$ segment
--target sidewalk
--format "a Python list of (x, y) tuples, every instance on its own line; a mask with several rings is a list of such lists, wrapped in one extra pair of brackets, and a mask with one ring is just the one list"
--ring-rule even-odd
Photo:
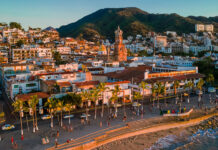
[[(74, 129), (73, 132), (69, 132), (60, 127), (58, 124), (57, 118), (54, 119), (54, 127), (52, 130), (50, 127), (50, 120), (45, 121), (39, 120), (38, 125), (40, 130), (35, 132), (37, 133), (32, 133), (32, 122), (29, 122), (30, 130), (28, 133), (26, 125), (24, 122), (24, 139), (25, 140), (21, 141), (20, 131), (20, 127), (16, 125), (16, 130), (14, 131), (1, 132), (0, 134), (2, 135), (3, 141), (0, 142), (0, 149), (11, 149), (10, 139), (12, 135), (19, 146), (22, 150), (29, 149), (35, 150), (42, 149), (46, 149), (50, 147), (54, 146), (54, 142), (56, 137), (57, 129), (60, 133), (58, 140), (59, 144), (65, 143), (69, 139), (76, 139), (81, 142), (86, 142), (92, 137), (98, 136), (105, 132), (125, 126), (127, 122), (141, 120), (141, 116), (135, 116), (129, 106), (126, 107), (127, 115), (127, 121), (125, 122), (122, 121), (123, 117), (123, 110), (121, 107), (118, 112), (118, 118), (110, 120), (110, 127), (107, 126), (107, 122), (108, 110), (106, 106), (104, 116), (103, 120), (100, 117), (100, 111), (98, 110), (97, 120), (94, 120), (94, 111), (90, 112), (91, 116), (90, 118), (91, 124), (89, 125), (81, 125), (78, 115), (75, 116), (75, 118), (71, 119), (72, 125)], [(150, 111), (151, 105), (146, 105), (144, 108), (145, 112), (143, 117), (145, 120), (152, 119), (157, 119), (156, 123), (158, 123), (160, 118), (160, 114), (159, 109), (155, 108), (151, 113)], [(182, 103), (182, 107), (186, 105), (187, 109), (197, 106), (197, 97), (192, 97), (190, 100), (190, 104)], [(46, 145), (42, 145), (41, 137), (42, 138), (46, 136), (50, 139), (50, 143)], [(175, 100), (171, 101), (173, 102), (166, 108), (171, 108), (175, 107)], [(206, 96), (203, 101), (207, 106), (211, 106), (207, 100)], [(66, 126), (68, 126), (68, 119), (63, 119)], [(100, 127), (100, 123), (102, 120), (102, 127)], [(164, 103), (160, 105), (164, 108)], [(154, 124), (155, 122), (151, 122)]]

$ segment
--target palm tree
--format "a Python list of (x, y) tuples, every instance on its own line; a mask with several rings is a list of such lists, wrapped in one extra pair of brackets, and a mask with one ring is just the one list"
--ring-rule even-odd
[(134, 92), (133, 99), (136, 100), (137, 100), (137, 115), (139, 115), (139, 105), (138, 100), (141, 99), (142, 99), (142, 94), (141, 96), (140, 92)]
[[(65, 104), (64, 107), (65, 111), (68, 111), (69, 116), (72, 109), (73, 109), (73, 105), (69, 103)], [(71, 124), (70, 115), (69, 117), (69, 126)]]
[(166, 97), (167, 93), (166, 92), (166, 83), (165, 81), (163, 85), (164, 93), (164, 103), (166, 107)]
[(46, 108), (47, 106), (50, 114), (51, 120), (51, 125), (50, 125), (52, 129), (53, 127), (53, 115), (55, 111), (57, 104), (56, 106), (56, 102), (54, 98), (50, 98), (49, 100), (48, 98), (45, 104)]
[(61, 115), (60, 114), (61, 118), (61, 121), (60, 126), (62, 127), (63, 126), (62, 115), (64, 108), (64, 101), (60, 100), (58, 100), (57, 103), (57, 111), (60, 111)]
[(158, 103), (157, 107), (159, 108), (159, 99), (160, 95), (164, 93), (164, 87), (161, 82), (158, 82), (156, 85), (156, 90), (158, 98)]
[(143, 81), (139, 84), (139, 87), (143, 89), (143, 94), (142, 107), (141, 106), (142, 112), (142, 117), (143, 115), (143, 107), (144, 95), (145, 95), (144, 92), (145, 89), (149, 88), (148, 83), (147, 83)]
[(176, 82), (175, 80), (173, 85), (174, 89), (174, 93), (176, 96), (176, 105), (177, 103), (178, 96), (177, 93), (177, 88), (178, 88), (180, 83), (179, 82), (177, 79)]
[(86, 110), (86, 121), (88, 121), (88, 103), (91, 98), (91, 96), (90, 92), (84, 91), (82, 91), (81, 96), (82, 102), (85, 102)]
[(98, 100), (99, 96), (99, 89), (96, 89), (96, 88), (92, 90), (91, 93), (91, 99), (95, 104), (95, 112), (94, 119), (98, 118), (97, 117), (97, 104), (96, 104)]
[(152, 92), (152, 97), (153, 105), (154, 107), (154, 103), (156, 96), (157, 91), (155, 86), (152, 84), (152, 90), (151, 88)]
[(17, 112), (19, 112), (20, 119), (21, 129), (21, 135), (23, 135), (23, 131), (22, 120), (24, 108), (25, 109), (27, 108), (24, 106), (24, 102), (21, 100), (16, 100), (16, 101), (12, 103), (13, 108), (14, 106), (14, 111)]
[(117, 118), (117, 111), (118, 113), (117, 106), (117, 102), (119, 98), (118, 96), (121, 91), (121, 89), (119, 85), (115, 85), (114, 89), (112, 91), (112, 95), (111, 100), (112, 102), (115, 106), (115, 115)]
[(104, 107), (104, 95), (105, 91), (109, 88), (105, 86), (107, 85), (104, 83), (100, 83), (100, 86), (99, 84), (98, 88), (102, 96), (102, 109), (101, 116), (103, 119)]
[(33, 132), (35, 132), (35, 130), (38, 130), (37, 120), (36, 107), (36, 106), (39, 102), (39, 100), (36, 95), (34, 96), (32, 96), (30, 100), (28, 102), (30, 114), (32, 114), (33, 120)]
[(199, 89), (199, 93), (197, 94), (199, 94), (199, 98), (198, 100), (200, 103), (201, 99), (201, 95), (200, 97), (202, 91), (202, 87), (204, 83), (204, 80), (202, 79), (201, 78), (197, 84), (197, 88)]
[(38, 130), (37, 116), (36, 110), (36, 106), (39, 102), (39, 100), (37, 96), (38, 95), (35, 95), (31, 97), (33, 100), (33, 101), (35, 104), (34, 113), (35, 111), (34, 115), (35, 113), (35, 118), (36, 130)]
[(190, 81), (183, 86), (185, 87), (183, 88), (188, 89), (188, 99), (187, 101), (189, 104), (190, 100), (190, 89), (193, 88), (194, 85), (193, 82)]
[(212, 85), (214, 81), (214, 77), (213, 74), (208, 74), (208, 75), (206, 79), (207, 83), (211, 84), (209, 85), (211, 86)]

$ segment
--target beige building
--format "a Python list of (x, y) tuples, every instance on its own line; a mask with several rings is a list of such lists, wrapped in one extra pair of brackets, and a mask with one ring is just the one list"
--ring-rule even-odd
[(215, 27), (211, 24), (206, 25), (202, 24), (196, 24), (195, 27), (196, 32), (205, 32), (203, 31), (209, 32), (213, 32), (214, 28)]
[(155, 41), (155, 47), (166, 47), (167, 45), (167, 36), (156, 36)]

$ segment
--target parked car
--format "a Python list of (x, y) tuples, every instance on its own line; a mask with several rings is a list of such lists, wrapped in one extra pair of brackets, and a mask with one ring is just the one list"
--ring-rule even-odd
[(44, 115), (40, 118), (43, 120), (51, 119), (51, 116), (49, 115)]
[(64, 115), (63, 119), (64, 117), (64, 119), (73, 118), (75, 116), (72, 114), (68, 115)]
[[(84, 113), (79, 117), (84, 118), (86, 118), (86, 114)], [(89, 117), (92, 115), (88, 114), (88, 118)]]
[(2, 126), (2, 130), (10, 130), (15, 128), (15, 126), (10, 124), (6, 124)]

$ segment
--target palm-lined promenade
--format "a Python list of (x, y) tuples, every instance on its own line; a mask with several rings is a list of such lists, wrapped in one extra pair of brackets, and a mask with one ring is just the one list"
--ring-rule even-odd
[[(216, 105), (213, 93), (213, 100), (208, 100), (209, 96), (208, 94), (204, 94), (199, 105), (199, 96), (195, 96), (180, 98), (178, 99), (177, 95), (184, 95), (184, 93), (178, 93), (175, 91), (175, 95), (171, 98), (162, 96), (160, 101), (160, 94), (164, 94), (164, 85), (157, 84), (154, 88), (153, 93), (153, 97), (147, 98), (142, 102), (142, 97), (137, 91), (134, 95), (134, 102), (132, 103), (126, 103), (129, 105), (124, 105), (121, 107), (117, 108), (118, 99), (117, 94), (121, 91), (117, 85), (113, 91), (113, 95), (111, 98), (111, 107), (100, 106), (96, 106), (89, 110), (89, 101), (93, 100), (94, 101), (100, 97), (106, 89), (102, 83), (98, 88), (88, 92), (82, 92), (80, 95), (81, 99), (86, 105), (83, 111), (86, 114), (84, 119), (80, 119), (81, 112), (75, 109), (77, 105), (67, 102), (63, 99), (48, 99), (46, 103), (44, 104), (51, 117), (49, 118), (52, 120), (39, 120), (39, 113), (41, 112), (36, 111), (36, 106), (38, 102), (37, 97), (33, 96), (26, 104), (20, 100), (13, 103), (15, 112), (19, 112), (20, 120), (20, 126), (16, 124), (16, 131), (6, 132), (2, 135), (3, 140), (1, 144), (4, 147), (9, 149), (11, 148), (10, 139), (12, 135), (18, 144), (18, 148), (25, 149), (29, 149), (34, 144), (34, 149), (37, 148), (43, 149), (51, 147), (55, 145), (55, 139), (58, 139), (58, 147), (65, 148), (61, 146), (71, 147), (93, 141), (93, 139), (101, 135), (105, 134), (106, 131), (123, 127), (126, 127), (126, 123), (130, 121), (134, 124), (134, 120), (146, 119), (160, 120), (161, 122), (162, 117), (160, 117), (160, 110), (172, 110), (172, 109), (181, 111), (185, 106), (187, 110), (193, 107), (197, 108), (202, 107), (204, 108), (215, 107)], [(25, 113), (29, 113), (32, 117), (31, 122), (28, 122), (28, 127), (26, 120), (22, 118)], [(76, 116), (73, 118), (63, 119), (63, 114), (73, 114)], [(42, 138), (44, 138), (48, 137), (50, 143), (46, 145), (42, 145)], [(132, 107), (133, 103), (136, 103), (142, 105), (139, 107)], [(143, 82), (139, 85), (145, 87), (146, 83)], [(20, 141), (21, 135), (24, 135), (24, 140)], [(57, 138), (57, 131), (61, 134), (58, 138)], [(199, 81), (198, 87), (201, 88), (201, 84)], [(67, 140), (69, 140), (70, 144), (66, 144)], [(155, 120), (150, 122), (155, 124)], [(112, 113), (114, 118), (110, 117)], [(175, 89), (177, 83), (175, 81)], [(153, 98), (153, 102), (149, 100)], [(21, 132), (17, 129), (21, 128)], [(78, 105), (82, 105), (79, 102)], [(141, 123), (138, 127), (140, 128)], [(150, 101), (150, 104), (147, 102)]]

